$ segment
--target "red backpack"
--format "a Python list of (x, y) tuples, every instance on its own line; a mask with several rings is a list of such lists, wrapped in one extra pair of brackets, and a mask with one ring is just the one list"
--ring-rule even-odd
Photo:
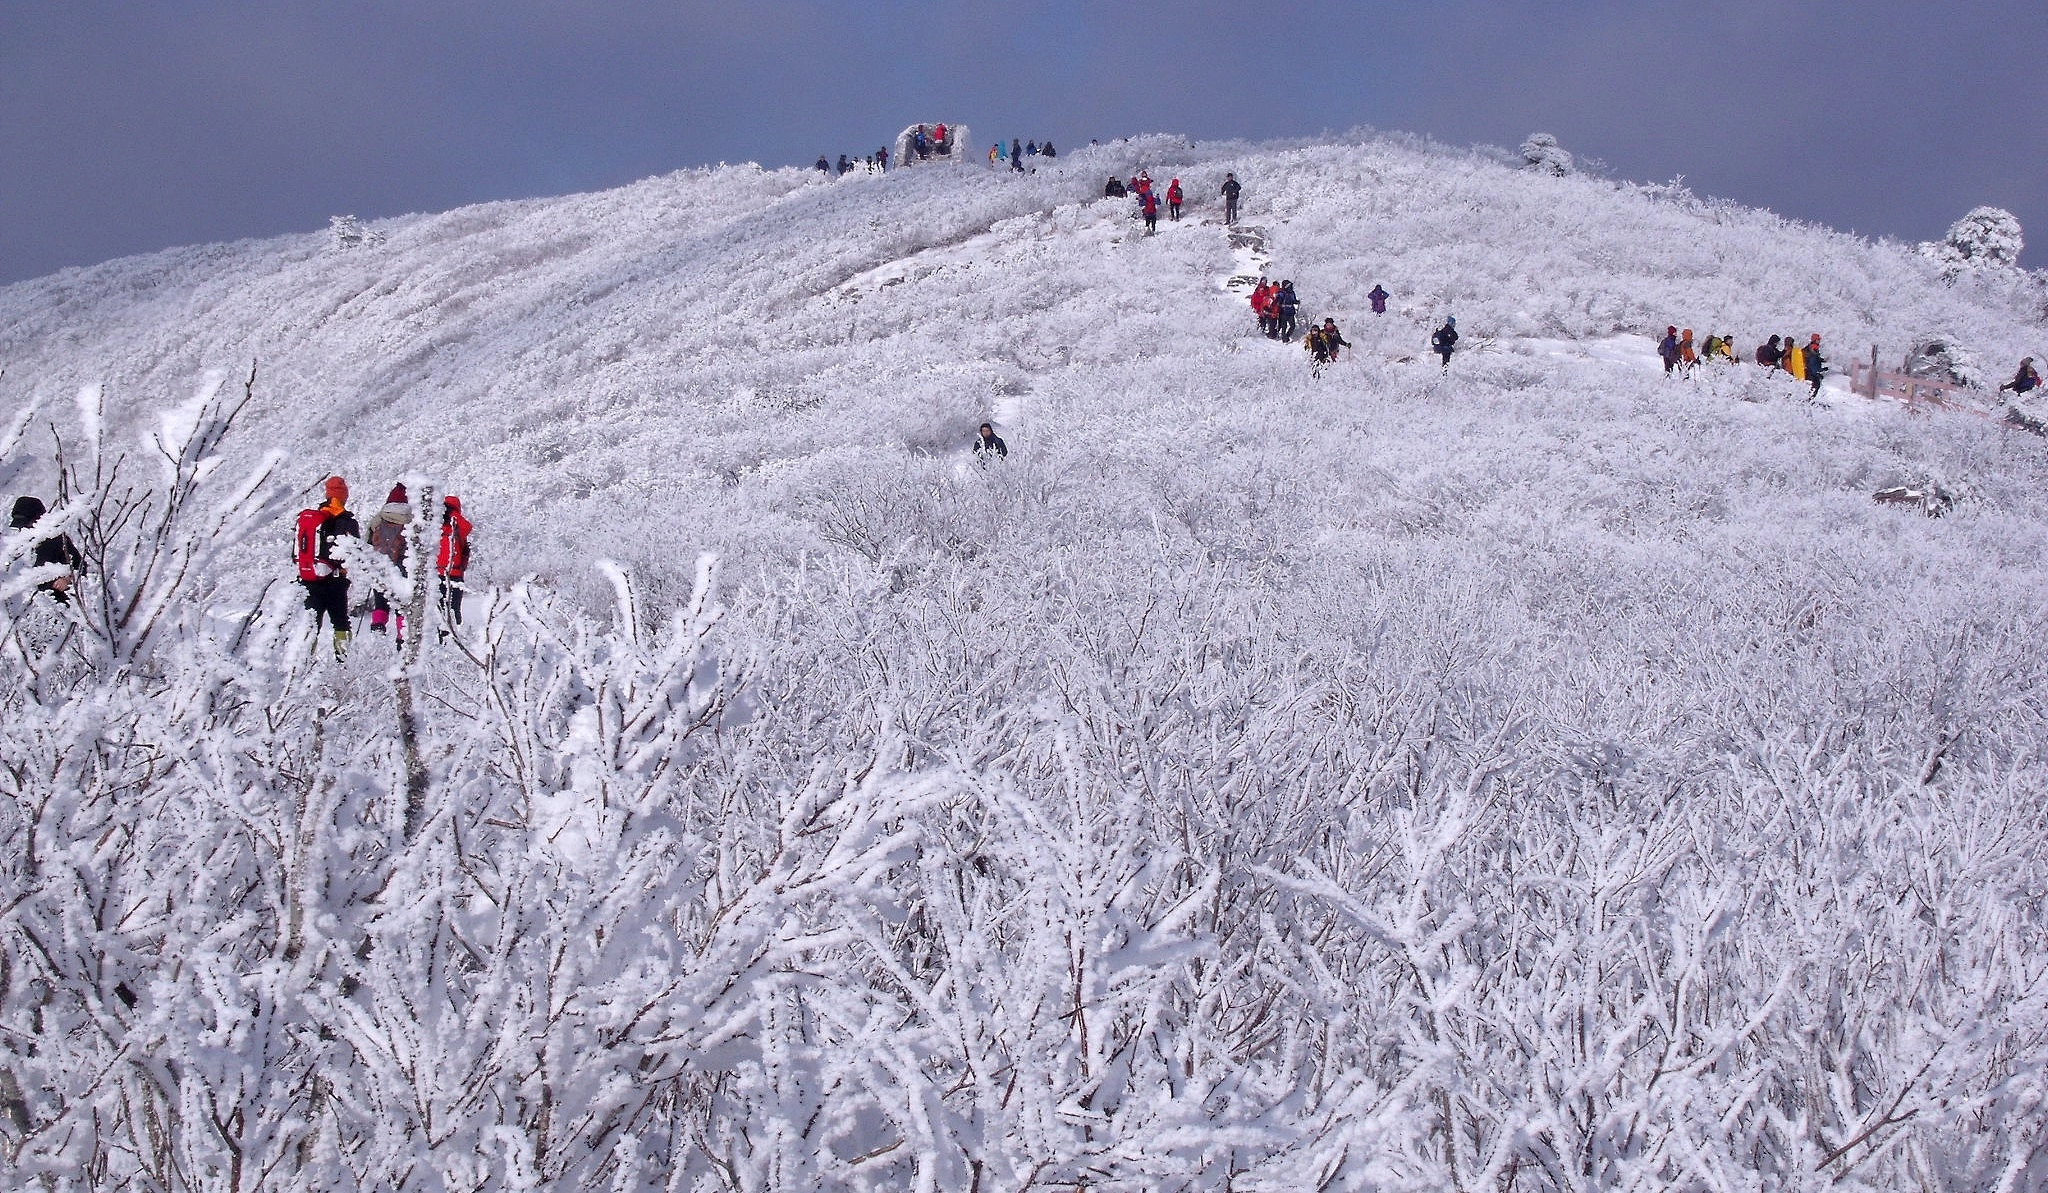
[[(312, 581), (324, 578), (318, 570), (318, 565), (323, 562), (318, 557), (319, 531), (328, 516), (323, 510), (316, 508), (302, 511), (297, 517), (294, 554), (300, 581)], [(328, 574), (333, 574), (331, 567)]]

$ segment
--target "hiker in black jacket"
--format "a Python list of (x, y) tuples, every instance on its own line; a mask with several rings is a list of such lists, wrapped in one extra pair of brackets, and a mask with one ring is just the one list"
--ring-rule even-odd
[(1299, 302), (1291, 280), (1283, 280), (1280, 290), (1273, 300), (1276, 325), (1279, 337), (1284, 342), (1290, 342), (1295, 329), (1295, 324)]
[(1242, 188), (1240, 183), (1235, 178), (1234, 173), (1227, 172), (1225, 181), (1222, 185), (1220, 192), (1225, 201), (1225, 224), (1233, 224), (1237, 221), (1239, 199)]
[(1431, 342), (1432, 349), (1441, 356), (1443, 368), (1446, 373), (1459, 337), (1454, 318), (1447, 316), (1444, 325), (1433, 334)]

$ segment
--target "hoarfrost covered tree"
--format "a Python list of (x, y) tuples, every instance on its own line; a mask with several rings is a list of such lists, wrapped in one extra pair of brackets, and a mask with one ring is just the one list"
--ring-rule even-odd
[(2001, 208), (1980, 205), (1953, 224), (1942, 242), (1924, 245), (1922, 251), (1943, 265), (1944, 276), (1952, 281), (1965, 270), (1984, 269), (2000, 270), (2017, 268), (2024, 245), (2022, 227), (2017, 217)]
[(1575, 172), (1574, 155), (1562, 148), (1553, 134), (1539, 132), (1530, 134), (1520, 148), (1520, 153), (1527, 169), (1564, 177)]
[(383, 234), (368, 227), (355, 215), (350, 214), (330, 217), (330, 230), (335, 248), (345, 250), (381, 244), (384, 239)]

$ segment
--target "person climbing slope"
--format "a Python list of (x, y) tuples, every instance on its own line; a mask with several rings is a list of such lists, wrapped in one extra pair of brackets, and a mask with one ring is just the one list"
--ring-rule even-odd
[(1239, 201), (1242, 189), (1241, 185), (1235, 178), (1234, 173), (1227, 172), (1225, 181), (1219, 191), (1225, 201), (1225, 225), (1233, 224), (1237, 221)]
[(1783, 352), (1781, 358), (1782, 366), (1795, 380), (1806, 381), (1805, 372), (1804, 353), (1797, 343), (1795, 336), (1788, 335), (1783, 338)]
[(1371, 304), (1371, 308), (1376, 315), (1383, 315), (1386, 311), (1390, 294), (1377, 283), (1367, 296)]
[(1333, 317), (1326, 317), (1320, 329), (1329, 360), (1333, 362), (1339, 358), (1341, 348), (1353, 347), (1350, 343), (1342, 337)]
[(1667, 334), (1658, 346), (1658, 353), (1663, 362), (1665, 374), (1670, 375), (1676, 370), (1679, 360), (1679, 343), (1676, 325), (1667, 326)]
[[(412, 521), (413, 513), (404, 484), (397, 484), (390, 490), (386, 502), (370, 520), (365, 536), (371, 547), (392, 563), (402, 577), (407, 574), (406, 548), (407, 544), (406, 528)], [(386, 592), (379, 586), (374, 592), (370, 627), (373, 632), (382, 633), (391, 621), (393, 612)], [(402, 646), (405, 627), (403, 614), (396, 617), (394, 640)]]
[(1159, 207), (1159, 201), (1156, 192), (1148, 186), (1140, 191), (1139, 201), (1147, 235), (1155, 234)]
[(1304, 346), (1312, 359), (1311, 372), (1312, 376), (1320, 376), (1323, 368), (1330, 361), (1331, 357), (1322, 328), (1312, 322), (1308, 331), (1304, 338)]
[(977, 459), (985, 465), (992, 459), (1007, 458), (1007, 446), (1004, 440), (996, 434), (991, 423), (985, 422), (980, 425), (973, 447), (973, 451)]
[(1441, 356), (1443, 369), (1446, 373), (1459, 337), (1454, 317), (1447, 316), (1445, 322), (1432, 336), (1431, 348)]
[(1250, 303), (1256, 318), (1260, 333), (1269, 337), (1273, 336), (1272, 323), (1272, 299), (1276, 288), (1262, 275), (1251, 296)]
[(1680, 370), (1683, 375), (1690, 375), (1698, 362), (1698, 355), (1694, 342), (1694, 334), (1692, 328), (1683, 329), (1677, 348)]
[(1754, 357), (1756, 364), (1773, 370), (1779, 366), (1782, 355), (1780, 344), (1781, 337), (1772, 334), (1767, 342), (1759, 346)]
[(1173, 222), (1179, 222), (1183, 198), (1183, 193), (1180, 180), (1176, 177), (1172, 179), (1166, 192), (1166, 199), (1169, 210), (1169, 219)]
[(438, 599), (442, 617), (439, 638), (444, 641), (456, 626), (461, 624), (466, 572), (470, 557), (471, 523), (464, 515), (459, 497), (452, 494), (444, 497), (440, 539), (436, 562), (436, 571), (439, 582)]
[(316, 636), (324, 618), (332, 628), (335, 658), (345, 657), (351, 631), (348, 607), (349, 582), (345, 567), (331, 554), (334, 541), (341, 537), (360, 537), (360, 526), (346, 508), (348, 491), (345, 479), (332, 475), (325, 481), (323, 504), (301, 512), (297, 518), (294, 555), (300, 582), (306, 591), (305, 606), (314, 612)]

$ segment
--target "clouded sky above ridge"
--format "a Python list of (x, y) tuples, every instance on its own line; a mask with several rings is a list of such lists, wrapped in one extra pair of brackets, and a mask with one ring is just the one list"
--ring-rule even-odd
[(875, 0), (463, 1), (3, 0), (0, 12), (0, 283), (164, 246), (315, 229), (340, 212), (371, 218), (488, 200), (589, 190), (718, 160), (787, 164), (873, 149), (915, 119), (966, 121), (980, 140), (1049, 137), (1061, 146), (1155, 130), (1203, 138), (1295, 136), (1362, 125), (1512, 146), (1539, 129), (1626, 179), (1685, 179), (1693, 189), (1866, 234), (1929, 240), (1980, 203), (2013, 209), (2029, 232), (2028, 264), (2040, 264), (2048, 241), (2048, 4), (2040, 0), (1876, 0), (1498, 1), (1120, 4), (1086, 0), (934, 3)]

